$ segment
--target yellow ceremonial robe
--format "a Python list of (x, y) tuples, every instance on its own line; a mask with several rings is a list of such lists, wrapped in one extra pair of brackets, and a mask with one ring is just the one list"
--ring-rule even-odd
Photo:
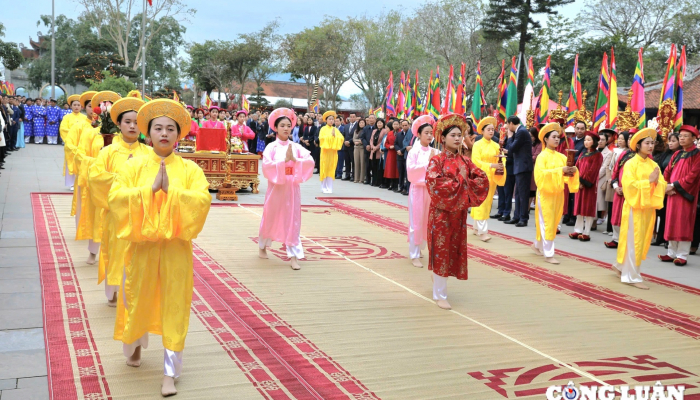
[(130, 158), (148, 155), (153, 152), (152, 148), (144, 144), (137, 142), (129, 144), (122, 140), (120, 135), (114, 138), (112, 144), (102, 149), (88, 170), (88, 184), (93, 203), (100, 212), (102, 227), (102, 232), (98, 273), (98, 285), (107, 277), (107, 284), (113, 286), (121, 286), (124, 267), (124, 256), (129, 242), (117, 238), (115, 222), (113, 215), (109, 210), (108, 201), (108, 194), (113, 183), (125, 164)]
[(72, 113), (65, 115), (62, 120), (59, 128), (60, 136), (64, 143), (64, 163), (63, 170), (65, 175), (66, 166), (68, 169), (69, 173), (75, 175), (75, 166), (74, 162), (75, 152), (79, 141), (79, 137), (76, 137), (78, 130), (73, 130), (73, 127), (84, 122), (90, 122), (85, 114), (72, 112)]
[(564, 177), (562, 168), (566, 166), (566, 156), (554, 150), (546, 148), (537, 157), (534, 169), (534, 175), (537, 188), (537, 198), (535, 214), (536, 230), (536, 237), (538, 241), (542, 241), (541, 234), (539, 217), (540, 204), (542, 208), (542, 214), (545, 225), (545, 240), (551, 241), (555, 239), (558, 224), (563, 214), (564, 196), (565, 185), (567, 185), (570, 193), (576, 193), (579, 189), (579, 173), (577, 169), (573, 177)]
[[(73, 170), (69, 170), (72, 174), (76, 176), (75, 182), (75, 186), (78, 187), (79, 163), (78, 159), (76, 158), (81, 136), (84, 131), (92, 129), (89, 118), (85, 117), (83, 121), (79, 120), (73, 124), (66, 136), (67, 140), (64, 147), (64, 152), (66, 155), (69, 168), (72, 166)], [(77, 207), (77, 201), (80, 194), (80, 190), (74, 190), (73, 193), (71, 211), (71, 216), (76, 215)]]
[(81, 205), (80, 216), (76, 232), (76, 240), (86, 240), (90, 239), (96, 242), (100, 242), (101, 238), (102, 225), (100, 221), (100, 210), (96, 208), (93, 202), (88, 183), (88, 170), (95, 160), (100, 151), (104, 146), (104, 142), (103, 138), (99, 133), (99, 127), (92, 128), (90, 124), (86, 122), (83, 126), (80, 136), (80, 140), (75, 157), (75, 162), (78, 173), (77, 176), (77, 183), (80, 188)]
[(496, 169), (490, 165), (498, 162), (498, 156), (500, 152), (500, 145), (489, 139), (482, 138), (473, 145), (471, 157), (471, 161), (479, 168), (486, 173), (489, 181), (489, 191), (485, 201), (479, 207), (472, 207), (471, 212), (472, 219), (477, 220), (484, 220), (489, 219), (490, 213), (492, 206), (494, 194), (497, 186), (503, 186), (506, 178), (506, 172), (504, 164), (504, 175), (495, 175)]
[(625, 164), (621, 182), (625, 199), (622, 212), (622, 218), (620, 228), (620, 238), (617, 250), (617, 262), (622, 264), (627, 253), (627, 238), (630, 212), (632, 210), (634, 235), (635, 263), (638, 268), (646, 257), (650, 245), (656, 218), (655, 210), (662, 209), (667, 184), (664, 179), (663, 174), (659, 175), (658, 183), (652, 185), (649, 181), (649, 176), (658, 165), (650, 157), (644, 158), (637, 154)]
[[(130, 241), (125, 256), (125, 280), (120, 292), (114, 338), (130, 345), (148, 332), (161, 335), (164, 348), (174, 351), (182, 351), (188, 329), (193, 286), (193, 256), (191, 240), (197, 237), (204, 225), (210, 208), (211, 200), (208, 183), (201, 168), (191, 161), (172, 154), (164, 159), (169, 181), (169, 189), (167, 194), (160, 190), (153, 194), (152, 187), (162, 159), (152, 152), (150, 155), (131, 159), (124, 164), (109, 193), (109, 208), (114, 216), (117, 235), (119, 239)], [(123, 308), (122, 298), (126, 298), (127, 308)]]
[[(344, 136), (337, 128), (326, 125), (322, 127), (319, 136), (319, 144), (321, 149), (319, 175), (322, 182), (325, 178), (335, 179), (335, 173), (338, 160), (337, 151), (342, 148), (344, 141)], [(335, 133), (335, 137), (333, 137), (333, 132)]]

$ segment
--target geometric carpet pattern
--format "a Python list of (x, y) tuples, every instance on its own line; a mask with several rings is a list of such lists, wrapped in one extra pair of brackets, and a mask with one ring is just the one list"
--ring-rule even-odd
[[(302, 237), (305, 253), (301, 271), (291, 271), (282, 245), (274, 243), (268, 260), (259, 260), (256, 242), (262, 209), (259, 205), (213, 204), (205, 228), (194, 242), (194, 289), (189, 332), (183, 356), (184, 368), (177, 384), (178, 398), (297, 399), (459, 399), (541, 398), (549, 385), (566, 385), (570, 380), (582, 384), (685, 384), (685, 399), (700, 398), (700, 290), (648, 276), (649, 292), (622, 285), (609, 266), (595, 259), (559, 252), (560, 265), (546, 264), (528, 248), (531, 242), (492, 232), (493, 239), (487, 244), (469, 237), (469, 281), (448, 280), (448, 292), (453, 311), (444, 311), (434, 305), (429, 271), (413, 267), (407, 258), (407, 208), (378, 199), (322, 198), (328, 206), (302, 206)], [(112, 340), (115, 308), (107, 307), (103, 287), (97, 284), (97, 266), (86, 265), (86, 242), (75, 242), (75, 221), (70, 216), (70, 195), (38, 193), (31, 195), (40, 265), (49, 386), (52, 399), (158, 398), (163, 356), (160, 337), (152, 336), (140, 368), (126, 367), (120, 342)]]

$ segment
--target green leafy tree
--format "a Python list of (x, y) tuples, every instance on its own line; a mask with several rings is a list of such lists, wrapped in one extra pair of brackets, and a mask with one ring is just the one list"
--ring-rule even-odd
[(114, 53), (114, 48), (111, 42), (105, 39), (97, 39), (85, 43), (80, 47), (86, 53), (79, 57), (74, 64), (74, 76), (76, 81), (83, 82), (90, 80), (98, 82), (103, 80), (107, 76), (106, 72), (115, 77), (127, 77), (132, 78), (137, 76), (136, 72), (124, 65), (124, 61), (118, 54)]
[[(489, 0), (489, 7), (482, 23), (485, 37), (492, 40), (508, 40), (514, 37), (518, 36), (518, 53), (524, 55), (527, 43), (533, 39), (532, 30), (542, 26), (534, 17), (539, 14), (558, 15), (556, 7), (572, 3), (575, 0)], [(518, 75), (518, 93), (523, 93), (527, 68), (520, 68)]]
[(193, 79), (196, 87), (208, 93), (215, 89), (221, 89), (229, 80), (230, 74), (226, 60), (223, 57), (223, 52), (232, 45), (231, 42), (207, 40), (203, 43), (194, 43), (190, 45), (187, 51), (189, 55), (189, 61), (184, 69), (185, 74)]
[(101, 91), (113, 91), (120, 94), (123, 97), (127, 95), (130, 91), (137, 89), (134, 83), (120, 76), (114, 76), (108, 71), (106, 71), (100, 80), (89, 79), (86, 81), (89, 85), (90, 90)]
[(248, 99), (251, 109), (263, 109), (269, 106), (269, 102), (264, 96), (266, 95), (262, 87), (263, 86), (257, 86), (255, 94)]
[[(157, 21), (150, 21), (149, 24), (153, 25), (153, 38), (150, 46), (146, 48), (146, 80), (151, 93), (161, 86), (173, 86), (180, 78), (180, 64), (179, 53), (186, 29), (178, 20), (170, 16), (166, 16)], [(132, 20), (133, 27), (128, 45), (128, 51), (134, 58), (139, 49), (142, 16), (138, 13)], [(140, 82), (141, 70), (140, 65), (135, 68)]]
[[(20, 67), (23, 57), (16, 43), (10, 42), (5, 42), (0, 39), (0, 59), (5, 67), (9, 70), (14, 70)], [(5, 29), (4, 24), (0, 23), (0, 37), (4, 37), (4, 33)]]

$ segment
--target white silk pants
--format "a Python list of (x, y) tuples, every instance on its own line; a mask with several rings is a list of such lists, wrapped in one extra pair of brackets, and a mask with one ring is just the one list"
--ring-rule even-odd
[(443, 277), (433, 273), (433, 300), (437, 301), (438, 300), (447, 300), (447, 283), (448, 277)]
[(323, 193), (327, 194), (331, 194), (333, 190), (333, 178), (327, 177), (321, 183), (321, 188)]
[(554, 257), (555, 251), (554, 240), (546, 240), (546, 232), (545, 223), (542, 212), (542, 207), (540, 199), (540, 195), (539, 192), (537, 196), (538, 208), (537, 206), (538, 212), (539, 224), (541, 240), (539, 241), (535, 238), (534, 246), (547, 258)]
[(636, 266), (635, 255), (634, 229), (633, 210), (630, 209), (627, 235), (626, 242), (627, 247), (622, 265), (617, 262), (613, 263), (613, 266), (621, 272), (621, 282), (626, 283), (639, 283), (643, 282), (640, 272), (640, 267)]
[(687, 241), (680, 242), (678, 241), (669, 241), (668, 248), (668, 256), (674, 258), (678, 258), (683, 260), (687, 260), (687, 256), (689, 255), (691, 244), (691, 242)]
[(488, 233), (488, 220), (474, 220), (474, 226), (476, 227), (478, 236), (479, 235), (486, 234)]
[[(285, 243), (288, 258), (296, 257), (298, 261), (299, 260), (304, 258), (303, 246), (299, 238), (299, 244), (293, 246)], [(258, 241), (259, 247), (261, 250), (271, 246), (273, 240), (259, 237)]]
[(595, 217), (577, 215), (576, 220), (576, 224), (575, 222), (574, 232), (585, 235), (590, 235), (591, 228)]

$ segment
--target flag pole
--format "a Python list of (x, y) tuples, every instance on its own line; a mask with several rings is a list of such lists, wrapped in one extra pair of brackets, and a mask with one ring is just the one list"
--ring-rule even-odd
[(55, 98), (55, 0), (52, 0), (52, 14), (51, 37), (51, 94), (50, 98)]
[(142, 83), (141, 87), (142, 91), (142, 96), (145, 96), (146, 92), (145, 91), (145, 87), (146, 67), (145, 63), (146, 53), (145, 43), (146, 25), (146, 14), (147, 10), (146, 5), (146, 0), (143, 0), (142, 26), (141, 38), (142, 58)]

